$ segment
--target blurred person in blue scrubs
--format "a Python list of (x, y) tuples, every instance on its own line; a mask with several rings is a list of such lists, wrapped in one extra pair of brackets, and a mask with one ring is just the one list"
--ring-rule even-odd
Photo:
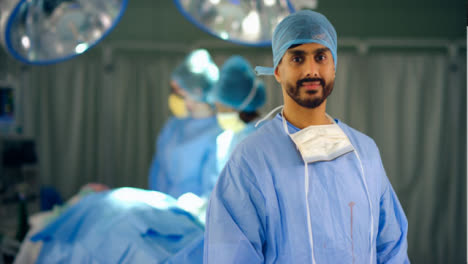
[(371, 138), (355, 130), (339, 120), (331, 118), (326, 112), (327, 99), (333, 89), (337, 64), (337, 37), (335, 29), (324, 15), (308, 10), (291, 14), (279, 23), (274, 32), (272, 44), (274, 68), (256, 67), (258, 74), (273, 75), (282, 88), (284, 104), (282, 111), (252, 134), (237, 146), (223, 170), (211, 195), (206, 218), (204, 253), (204, 263), (409, 263), (407, 252), (407, 219), (395, 193), (386, 175), (377, 146)]
[(257, 111), (265, 103), (266, 97), (264, 82), (255, 77), (255, 73), (248, 61), (238, 55), (234, 55), (227, 60), (223, 65), (220, 72), (220, 77), (213, 89), (213, 100), (215, 103), (217, 111), (217, 119), (220, 126), (224, 131), (217, 138), (217, 173), (219, 174), (227, 161), (235, 146), (250, 134), (256, 130), (255, 124), (259, 115)]
[(165, 193), (177, 198), (183, 194), (190, 192), (198, 196), (208, 196), (213, 188), (217, 178), (216, 169), (216, 136), (222, 131), (217, 122), (213, 105), (209, 101), (211, 91), (219, 76), (218, 68), (206, 50), (200, 49), (190, 53), (185, 59), (173, 72), (171, 76), (172, 93), (169, 97), (169, 107), (174, 116), (169, 119), (159, 134), (156, 145), (156, 153), (151, 164), (149, 176), (149, 189)]

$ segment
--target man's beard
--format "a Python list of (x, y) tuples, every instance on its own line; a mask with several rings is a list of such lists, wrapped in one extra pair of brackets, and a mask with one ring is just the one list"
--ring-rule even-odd
[[(324, 80), (320, 78), (306, 78), (298, 81), (297, 82), (295, 87), (292, 85), (287, 84), (286, 91), (289, 96), (299, 105), (308, 108), (315, 108), (321, 105), (325, 100), (331, 93), (333, 89), (334, 85), (334, 81), (329, 82), (331, 83), (326, 84)], [(300, 95), (300, 91), (301, 87), (304, 82), (314, 82), (319, 81), (321, 85), (322, 89), (322, 95), (323, 96), (309, 99), (301, 99)], [(305, 91), (309, 94), (314, 94), (320, 91)]]

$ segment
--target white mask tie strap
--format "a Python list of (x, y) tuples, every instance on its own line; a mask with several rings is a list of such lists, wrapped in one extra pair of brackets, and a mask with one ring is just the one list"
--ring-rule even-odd
[(279, 106), (270, 111), (270, 112), (256, 123), (255, 126), (256, 127), (261, 123), (266, 120), (273, 114), (278, 110), (284, 107), (283, 106), (282, 104), (281, 106)]

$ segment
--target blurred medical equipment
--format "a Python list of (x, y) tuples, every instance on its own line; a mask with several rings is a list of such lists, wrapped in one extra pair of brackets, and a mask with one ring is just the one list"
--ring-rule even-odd
[(16, 240), (10, 238), (6, 236), (0, 236), (0, 264), (10, 263), (13, 261), (14, 257), (17, 253), (20, 246), (20, 243)]
[(117, 24), (125, 11), (128, 0), (1, 0), (0, 5), (0, 40), (8, 53), (16, 59), (29, 64), (49, 64), (59, 62), (79, 55), (95, 45), (107, 35)]
[(0, 137), (0, 193), (10, 197), (15, 195), (20, 190), (24, 196), (35, 196), (39, 194), (39, 180), (37, 167), (37, 158), (34, 139), (16, 136), (12, 137)]
[(284, 18), (295, 10), (293, 5), (287, 0), (174, 0), (174, 2), (182, 14), (191, 22), (206, 32), (224, 40), (244, 45), (259, 46), (267, 46), (271, 45), (272, 34), (275, 26)]
[(28, 214), (39, 211), (39, 178), (35, 145), (34, 141), (28, 138), (16, 136), (0, 136), (0, 258), (5, 260), (12, 259), (15, 255), (19, 247), (14, 246), (19, 244), (25, 236), (28, 230)]
[(15, 124), (15, 118), (16, 98), (15, 93), (16, 93), (14, 84), (4, 81), (0, 81), (0, 135), (5, 135), (11, 133), (14, 128)]

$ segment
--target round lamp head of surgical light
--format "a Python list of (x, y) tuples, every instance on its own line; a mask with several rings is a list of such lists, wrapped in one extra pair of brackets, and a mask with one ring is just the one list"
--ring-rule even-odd
[(280, 21), (295, 10), (289, 0), (174, 0), (175, 4), (183, 15), (191, 22), (203, 30), (215, 36), (224, 40), (239, 44), (251, 46), (270, 46), (274, 28)]
[(94, 46), (108, 34), (120, 20), (126, 8), (128, 0), (0, 0), (0, 39), (9, 54), (22, 62), (30, 64), (53, 64), (71, 58), (83, 53)]

